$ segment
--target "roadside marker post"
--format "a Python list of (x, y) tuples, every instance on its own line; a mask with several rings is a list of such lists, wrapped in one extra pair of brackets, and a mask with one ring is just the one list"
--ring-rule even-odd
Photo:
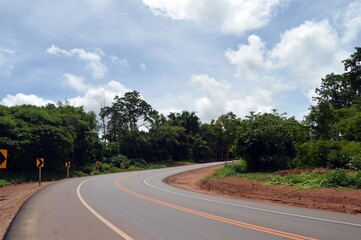
[(98, 174), (99, 174), (99, 170), (101, 163), (98, 161), (96, 161), (96, 169)]
[(44, 167), (44, 158), (37, 158), (36, 161), (36, 167), (40, 168), (39, 169), (39, 186), (41, 186), (41, 168)]
[(69, 171), (71, 164), (71, 162), (70, 161), (66, 161), (65, 164), (65, 166), (67, 170), (67, 178), (69, 178)]
[(7, 155), (8, 151), (5, 149), (0, 149), (0, 169), (6, 169), (7, 163)]

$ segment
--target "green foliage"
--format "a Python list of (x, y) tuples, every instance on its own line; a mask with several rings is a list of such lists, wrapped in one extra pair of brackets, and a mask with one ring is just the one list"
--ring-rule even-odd
[(315, 170), (309, 171), (304, 171), (298, 174), (293, 174), (281, 175), (277, 173), (246, 173), (240, 174), (235, 171), (233, 167), (226, 167), (219, 170), (210, 178), (220, 178), (228, 176), (236, 176), (250, 180), (259, 181), (264, 184), (271, 185), (277, 185), (296, 186), (301, 189), (318, 188), (348, 188), (361, 189), (361, 171), (347, 172), (341, 169), (325, 171), (327, 172)]
[(112, 156), (110, 160), (110, 163), (115, 167), (121, 168), (125, 169), (129, 167), (130, 162), (127, 157), (121, 154), (117, 154), (119, 155)]
[(213, 177), (220, 177), (233, 176), (237, 176), (239, 175), (247, 172), (247, 162), (243, 160), (238, 161), (240, 162), (234, 163), (226, 163), (223, 168), (217, 170), (214, 175)]
[(298, 147), (298, 154), (297, 158), (301, 164), (301, 166), (317, 167), (338, 168), (347, 168), (356, 170), (361, 169), (361, 142), (338, 141), (324, 140), (319, 140), (308, 142), (303, 144)]
[(73, 107), (66, 104), (59, 103), (58, 108), (54, 105), (48, 105), (44, 107), (38, 107), (30, 105), (26, 105), (10, 107), (0, 106), (0, 148), (4, 149), (8, 149), (9, 154), (8, 159), (8, 170), (18, 172), (26, 172), (35, 170), (35, 159), (42, 156), (45, 160), (46, 170), (54, 172), (60, 169), (64, 168), (64, 162), (68, 160), (72, 161), (72, 165), (82, 165), (101, 155), (101, 145), (97, 133), (96, 115), (92, 112), (86, 113), (82, 107)]
[(304, 141), (307, 132), (305, 128), (293, 118), (286, 118), (275, 111), (274, 113), (256, 114), (251, 113), (248, 119), (241, 121), (240, 127), (238, 129), (235, 143), (233, 147), (233, 150), (236, 155), (246, 160), (250, 171), (268, 171), (287, 168), (292, 166), (292, 160), (296, 155), (296, 143), (299, 141)]
[(112, 164), (106, 163), (102, 163), (100, 167), (99, 171), (103, 173), (115, 173), (120, 171), (120, 169)]
[(326, 174), (325, 177), (326, 181), (323, 182), (322, 186), (325, 187), (335, 188), (338, 187), (345, 187), (352, 186), (352, 178), (348, 177), (346, 173), (343, 169), (338, 169), (336, 170)]
[(361, 125), (361, 110), (360, 106), (361, 100), (361, 48), (356, 48), (356, 52), (349, 58), (343, 61), (345, 69), (345, 73), (341, 74), (329, 74), (322, 80), (321, 87), (316, 89), (317, 96), (317, 105), (311, 107), (310, 113), (306, 118), (306, 123), (311, 129), (312, 137), (317, 140), (337, 140), (360, 141)]

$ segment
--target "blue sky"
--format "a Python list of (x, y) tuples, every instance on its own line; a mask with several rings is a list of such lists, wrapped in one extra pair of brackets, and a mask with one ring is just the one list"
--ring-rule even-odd
[(99, 112), (101, 101), (110, 106), (115, 95), (122, 96), (126, 91), (138, 90), (144, 99), (160, 112), (166, 115), (171, 111), (195, 111), (204, 123), (231, 111), (243, 118), (249, 111), (266, 112), (275, 108), (301, 120), (308, 111), (315, 88), (319, 86), (322, 77), (331, 72), (339, 73), (343, 71), (342, 60), (350, 56), (361, 43), (361, 2), (357, 0), (210, 0), (66, 0), (61, 1), (39, 0), (0, 0), (0, 104), (10, 106), (22, 104), (43, 105), (50, 102), (56, 103), (66, 99), (75, 106), (83, 105), (87, 110)]

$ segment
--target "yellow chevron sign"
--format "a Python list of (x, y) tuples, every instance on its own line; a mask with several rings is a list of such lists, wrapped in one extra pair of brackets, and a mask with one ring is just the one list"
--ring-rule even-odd
[(4, 149), (0, 149), (0, 169), (6, 169), (7, 161), (7, 150)]
[(44, 168), (44, 158), (37, 158), (36, 161), (36, 167), (42, 168), (43, 166)]

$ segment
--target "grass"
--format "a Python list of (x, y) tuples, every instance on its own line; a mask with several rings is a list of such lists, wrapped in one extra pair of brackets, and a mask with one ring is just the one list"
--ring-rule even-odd
[(229, 176), (235, 176), (246, 179), (251, 180), (259, 181), (263, 184), (268, 185), (275, 185), (296, 186), (300, 189), (321, 188), (342, 188), (361, 189), (361, 171), (348, 171), (341, 169), (333, 170), (329, 170), (319, 171), (318, 169), (301, 171), (301, 173), (295, 174), (280, 175), (277, 172), (273, 173), (246, 173), (243, 167), (238, 165), (241, 163), (236, 163), (234, 164), (227, 164), (225, 167), (218, 170), (208, 179), (214, 179), (221, 178)]

